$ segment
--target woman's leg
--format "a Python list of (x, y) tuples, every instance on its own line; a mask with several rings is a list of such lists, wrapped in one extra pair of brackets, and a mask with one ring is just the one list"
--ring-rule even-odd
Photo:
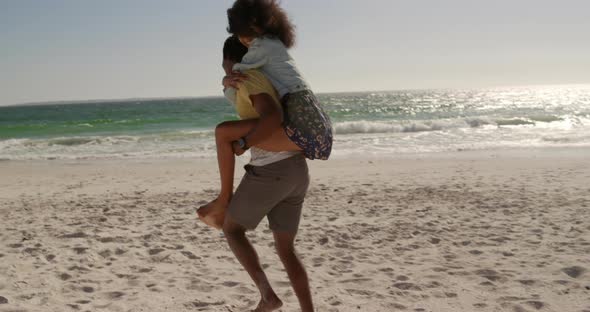
[[(221, 123), (217, 126), (215, 131), (218, 163), (221, 182), (221, 190), (219, 195), (216, 199), (205, 205), (199, 208), (198, 213), (200, 219), (207, 224), (217, 229), (221, 229), (224, 220), (225, 210), (229, 203), (233, 194), (233, 182), (235, 167), (235, 159), (232, 146), (232, 142), (247, 135), (256, 125), (259, 119), (249, 119), (251, 120), (230, 121)], [(259, 148), (274, 152), (287, 151), (296, 151), (300, 150), (298, 146), (291, 142), (281, 127), (266, 140), (254, 146)]]
[(251, 120), (229, 121), (221, 123), (216, 127), (215, 132), (216, 143), (218, 164), (221, 182), (221, 190), (219, 196), (214, 200), (205, 205), (200, 207), (197, 212), (201, 220), (214, 228), (221, 229), (223, 222), (225, 209), (231, 199), (233, 192), (233, 182), (235, 166), (235, 159), (232, 146), (232, 142), (244, 136), (254, 128), (258, 119), (249, 119)]

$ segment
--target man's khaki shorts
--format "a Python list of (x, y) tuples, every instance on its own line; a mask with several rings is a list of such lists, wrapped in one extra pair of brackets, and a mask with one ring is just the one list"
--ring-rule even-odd
[(255, 229), (263, 218), (267, 216), (271, 230), (281, 232), (297, 232), (304, 200), (310, 181), (306, 160), (303, 155), (298, 155), (280, 161), (263, 166), (257, 166), (245, 165), (246, 172), (229, 205), (228, 212), (232, 220), (249, 230)]

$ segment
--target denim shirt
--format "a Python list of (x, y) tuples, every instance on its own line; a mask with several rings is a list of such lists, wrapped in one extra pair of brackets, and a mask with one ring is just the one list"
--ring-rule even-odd
[(288, 52), (284, 44), (279, 39), (272, 37), (264, 36), (256, 38), (252, 41), (247, 53), (243, 58), (241, 63), (235, 64), (233, 69), (237, 71), (242, 71), (257, 68), (263, 72), (278, 92), (281, 98), (286, 94), (309, 89), (309, 86), (297, 68), (294, 60)]

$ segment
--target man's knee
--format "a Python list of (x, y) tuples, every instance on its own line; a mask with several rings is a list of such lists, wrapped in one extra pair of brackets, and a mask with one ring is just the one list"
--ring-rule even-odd
[(293, 257), (296, 256), (295, 251), (294, 245), (292, 240), (288, 238), (279, 238), (275, 237), (275, 246), (277, 253), (282, 260), (288, 259)]
[(279, 257), (283, 263), (291, 263), (295, 260), (297, 260), (297, 257), (294, 249), (292, 248), (285, 248), (281, 249), (277, 248), (277, 252), (279, 256)]
[(225, 219), (224, 222), (222, 229), (225, 235), (228, 236), (233, 237), (245, 234), (246, 230), (244, 227), (238, 224), (232, 220), (231, 219), (228, 214)]

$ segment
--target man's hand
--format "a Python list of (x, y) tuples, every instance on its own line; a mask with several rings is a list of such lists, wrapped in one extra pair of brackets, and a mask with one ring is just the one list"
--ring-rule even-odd
[(244, 74), (238, 71), (235, 71), (230, 74), (225, 76), (222, 80), (222, 83), (225, 89), (226, 88), (231, 87), (236, 89), (237, 90), (239, 89), (238, 85), (242, 82), (246, 80), (247, 80), (248, 77)]
[(239, 156), (245, 153), (245, 150), (242, 149), (239, 144), (238, 141), (233, 141), (232, 144), (233, 151), (236, 156)]

